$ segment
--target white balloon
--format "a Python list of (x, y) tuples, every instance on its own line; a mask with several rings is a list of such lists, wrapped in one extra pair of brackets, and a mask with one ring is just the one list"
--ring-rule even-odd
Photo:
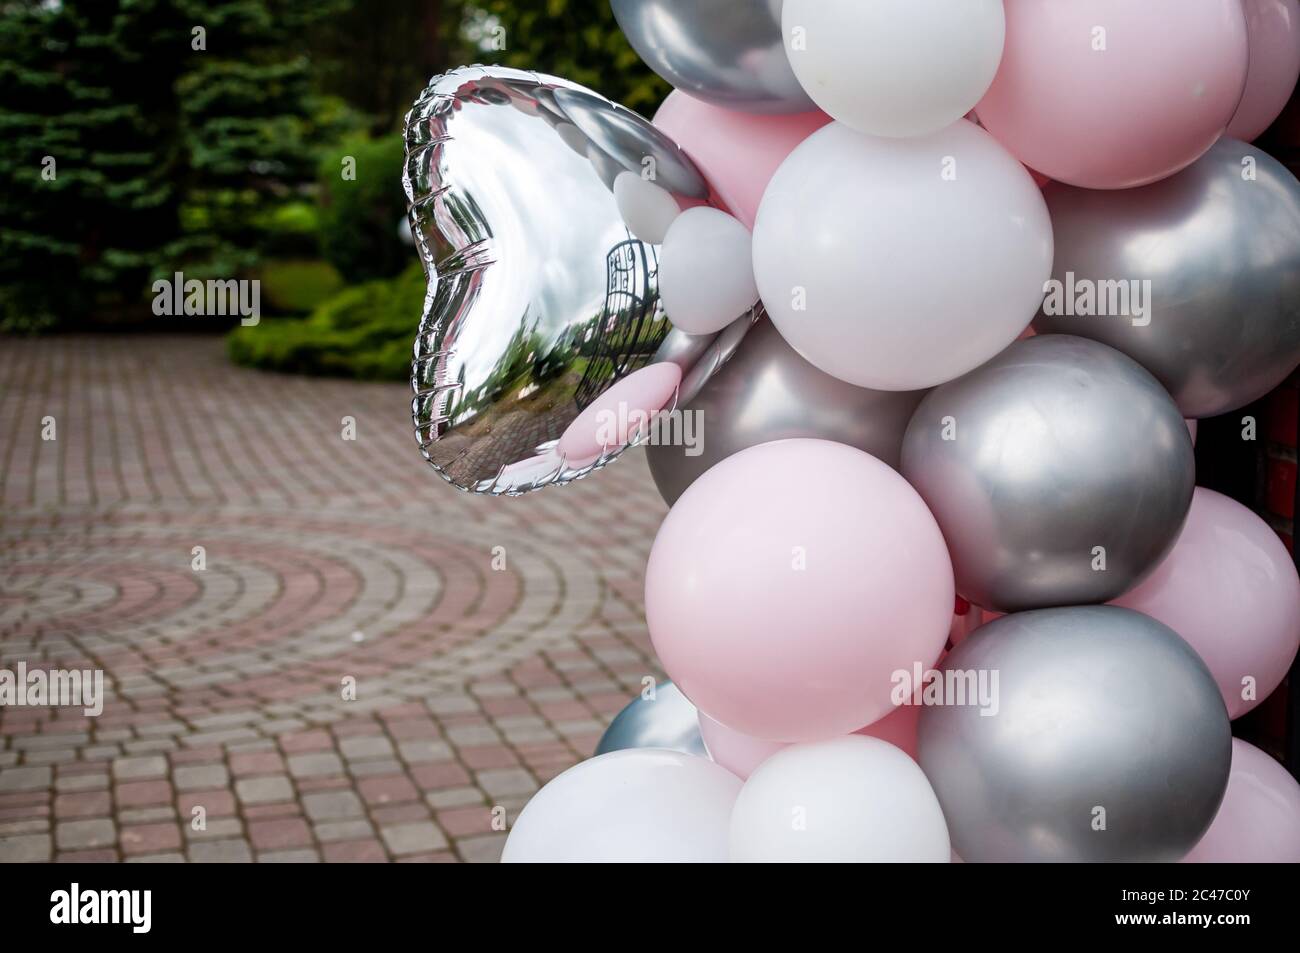
[(909, 137), (936, 132), (971, 111), (991, 85), (1001, 60), (1005, 36), (1005, 16), (1001, 0), (786, 0), (782, 18), (788, 53), (795, 75), (811, 99), (829, 115), (866, 134), (891, 137)]
[(877, 738), (853, 735), (827, 741), (792, 745), (765, 759), (745, 783), (732, 813), (730, 828), (730, 859), (734, 862), (950, 862), (951, 850), (947, 826), (937, 798), (919, 765), (903, 751)]
[(785, 340), (811, 363), (847, 383), (877, 390), (918, 390), (943, 383), (978, 367), (1015, 341), (1037, 312), (1054, 262), (1052, 228), (1044, 199), (1028, 172), (986, 132), (969, 121), (961, 120), (930, 136), (903, 140), (865, 136), (835, 122), (807, 138), (781, 165), (762, 197), (753, 235), (753, 266), (764, 305)]
[(615, 178), (613, 191), (618, 208), (627, 227), (636, 238), (650, 244), (662, 244), (668, 229), (681, 212), (677, 202), (669, 192), (635, 172), (625, 170)]
[(709, 207), (696, 207), (683, 212), (671, 225), (663, 242), (659, 263), (659, 288), (665, 312), (675, 327), (689, 334), (710, 334), (721, 330), (755, 305), (759, 297), (754, 275), (751, 234), (744, 224), (727, 213)]
[(512, 826), (501, 861), (513, 863), (726, 862), (728, 817), (741, 787), (741, 780), (707, 759), (664, 749), (625, 749), (601, 755), (572, 767), (549, 782), (528, 803)]

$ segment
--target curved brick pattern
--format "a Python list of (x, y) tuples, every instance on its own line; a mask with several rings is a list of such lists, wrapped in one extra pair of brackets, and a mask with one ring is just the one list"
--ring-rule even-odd
[[(302, 379), (231, 368), (212, 338), (117, 338), (5, 341), (0, 370), (0, 668), (102, 669), (107, 700), (98, 718), (75, 708), (0, 707), (0, 861), (491, 861), (501, 853), (500, 815), (510, 821), (538, 786), (591, 752), (605, 724), (657, 669), (645, 633), (640, 595), (645, 558), (664, 511), (638, 452), (590, 480), (517, 499), (482, 499), (453, 491), (427, 470), (409, 433), (407, 387)], [(356, 441), (341, 439), (343, 417), (356, 419)], [(44, 417), (55, 418), (56, 440), (41, 440)], [(204, 569), (193, 568), (195, 546), (204, 547)]]

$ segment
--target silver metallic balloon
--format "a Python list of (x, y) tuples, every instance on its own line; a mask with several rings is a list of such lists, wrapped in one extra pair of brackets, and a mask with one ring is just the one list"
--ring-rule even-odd
[[(1084, 606), (1007, 615), (979, 629), (946, 656), (940, 668), (945, 704), (920, 709), (918, 759), (941, 803), (956, 853), (967, 862), (1175, 862), (1194, 846), (1213, 820), (1225, 790), (1231, 761), (1231, 726), (1211, 672), (1186, 642), (1165, 625), (1137, 612), (1110, 606)], [(984, 686), (961, 700), (958, 684)]]
[(656, 362), (673, 362), (683, 369), (683, 377), (678, 392), (677, 407), (692, 401), (705, 385), (731, 358), (754, 324), (766, 315), (760, 303), (716, 334), (695, 335), (674, 329), (665, 339), (655, 357)]
[(680, 149), (640, 116), (565, 80), (499, 67), (470, 67), (434, 79), (405, 120), (407, 151), (403, 182), (408, 197), (411, 228), (430, 283), (414, 353), (412, 413), (422, 453), (448, 482), (474, 492), (515, 495), (553, 483), (566, 483), (604, 465), (620, 453), (611, 449), (593, 463), (571, 468), (555, 449), (570, 422), (616, 381), (650, 362), (671, 330), (657, 293), (657, 248), (633, 238), (624, 225), (610, 187), (619, 172), (653, 169), (657, 183), (681, 198), (704, 199), (709, 193), (701, 174)]
[(781, 0), (611, 0), (617, 22), (641, 58), (671, 85), (697, 98), (728, 109), (763, 114), (807, 112), (816, 108), (793, 74), (784, 45), (781, 22)]
[(751, 329), (728, 362), (713, 374), (695, 397), (684, 392), (678, 409), (693, 416), (693, 428), (681, 427), (681, 434), (692, 433), (696, 446), (651, 441), (647, 449), (648, 462), (660, 494), (672, 506), (688, 486), (713, 465), (739, 451), (766, 442), (795, 437), (822, 438), (857, 447), (897, 468), (904, 430), (925, 392), (881, 392), (860, 388), (834, 378), (811, 365), (786, 343), (766, 316)]
[(639, 696), (626, 706), (614, 719), (603, 735), (594, 754), (600, 755), (619, 750), (643, 748), (663, 748), (709, 758), (700, 732), (697, 709), (670, 680), (657, 684), (653, 698)]
[(1121, 350), (1150, 370), (1171, 393), (1185, 417), (1208, 417), (1244, 406), (1276, 387), (1300, 362), (1300, 183), (1285, 167), (1256, 147), (1225, 138), (1189, 168), (1159, 183), (1124, 191), (1092, 191), (1053, 183), (1044, 191), (1055, 232), (1054, 300), (1050, 290), (1035, 329), (1086, 336)]
[(1189, 430), (1173, 401), (1150, 374), (1120, 352), (1084, 338), (1047, 334), (1018, 342), (979, 369), (933, 390), (922, 402), (908, 427), (902, 450), (902, 472), (926, 501), (949, 543), (959, 593), (979, 606), (1004, 612), (1109, 601), (1135, 586), (1174, 544), (1190, 506), (1196, 477)]

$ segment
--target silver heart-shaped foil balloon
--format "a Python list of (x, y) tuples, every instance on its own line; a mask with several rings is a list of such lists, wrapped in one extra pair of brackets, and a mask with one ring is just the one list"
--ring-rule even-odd
[(707, 201), (710, 188), (684, 152), (641, 117), (576, 84), (557, 78), (500, 67), (467, 67), (433, 79), (406, 118), (406, 158), (403, 179), (411, 227), (429, 280), (414, 356), (412, 414), (422, 454), (448, 482), (472, 492), (513, 495), (579, 478), (613, 460), (623, 448), (609, 449), (594, 462), (573, 468), (556, 450), (560, 437), (581, 412), (622, 377), (657, 360), (675, 360), (686, 374), (721, 363), (738, 332), (684, 346), (662, 310), (657, 287), (658, 247), (634, 239), (624, 224), (611, 190), (621, 171), (647, 174), (682, 201)]

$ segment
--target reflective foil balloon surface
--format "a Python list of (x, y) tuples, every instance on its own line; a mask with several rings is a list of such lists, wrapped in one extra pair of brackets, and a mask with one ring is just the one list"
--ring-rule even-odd
[(595, 751), (595, 756), (618, 750), (642, 748), (662, 748), (708, 758), (708, 753), (699, 728), (699, 714), (696, 708), (670, 680), (657, 685), (652, 697), (640, 695), (623, 708), (605, 731)]
[(859, 448), (897, 469), (905, 430), (925, 392), (885, 392), (856, 387), (825, 374), (804, 359), (783, 340), (769, 319), (762, 319), (750, 330), (726, 366), (715, 370), (703, 388), (689, 394), (684, 386), (678, 403), (683, 415), (683, 435), (689, 420), (691, 442), (652, 442), (647, 449), (647, 462), (662, 497), (671, 507), (692, 482), (715, 464), (741, 450), (758, 444), (795, 437), (811, 437), (835, 441)]
[(626, 170), (650, 177), (684, 203), (706, 200), (707, 183), (681, 150), (640, 116), (568, 81), (513, 69), (471, 66), (434, 79), (407, 116), (404, 181), (412, 230), (429, 280), (413, 361), (413, 418), (422, 454), (449, 483), (474, 492), (515, 495), (553, 483), (566, 483), (606, 464), (623, 448), (609, 448), (595, 460), (572, 466), (555, 448), (569, 425), (614, 383), (651, 362), (672, 328), (660, 304), (657, 283), (658, 248), (635, 239), (624, 226), (612, 190), (614, 177)]
[(784, 47), (779, 0), (612, 0), (613, 13), (635, 50), (652, 69), (679, 90), (711, 104), (732, 110), (763, 114), (808, 112), (817, 108), (797, 80)]
[(1203, 419), (1243, 407), (1277, 386), (1300, 363), (1300, 183), (1285, 166), (1256, 147), (1225, 137), (1188, 169), (1150, 186), (1122, 191), (1093, 191), (1054, 183), (1044, 190), (1057, 244), (1053, 278), (1034, 326), (1039, 333), (1063, 333), (1092, 338), (1126, 353), (1149, 370), (1171, 394), (1185, 417)]

